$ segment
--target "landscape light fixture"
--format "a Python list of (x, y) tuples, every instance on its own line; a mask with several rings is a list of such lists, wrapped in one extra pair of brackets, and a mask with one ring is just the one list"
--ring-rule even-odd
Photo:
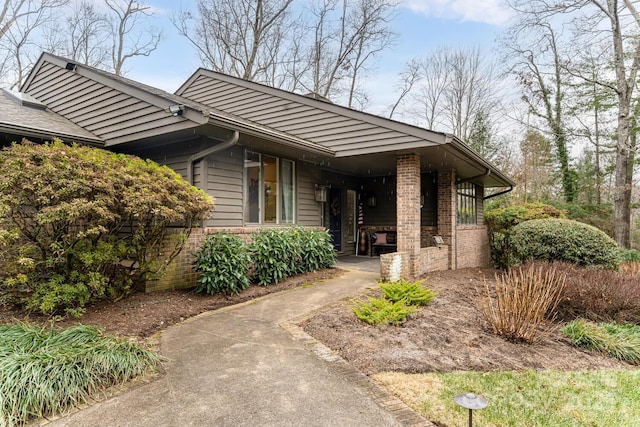
[(169, 112), (174, 116), (181, 116), (183, 113), (185, 109), (184, 105), (177, 104), (175, 105), (169, 106)]
[(472, 393), (462, 393), (464, 394), (459, 394), (454, 397), (454, 401), (460, 406), (469, 410), (468, 426), (472, 427), (472, 411), (477, 410), (484, 409), (487, 405), (487, 400), (483, 397), (479, 395)]
[(75, 71), (77, 64), (71, 62), (67, 62), (66, 67), (65, 65), (66, 70), (73, 71)]

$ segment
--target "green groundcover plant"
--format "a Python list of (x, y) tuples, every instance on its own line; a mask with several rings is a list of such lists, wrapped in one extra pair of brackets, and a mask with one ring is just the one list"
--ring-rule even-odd
[(599, 323), (598, 324), (581, 319), (577, 319), (567, 324), (561, 331), (566, 336), (571, 339), (573, 345), (593, 351), (604, 353), (614, 358), (636, 365), (640, 365), (640, 326), (633, 324)]
[(81, 315), (85, 305), (102, 298), (119, 299), (149, 279), (162, 274), (166, 266), (180, 251), (192, 228), (213, 209), (213, 200), (203, 192), (190, 185), (171, 169), (148, 160), (80, 145), (66, 145), (59, 141), (45, 144), (15, 144), (0, 151), (0, 292), (16, 296), (15, 302), (25, 301), (29, 308), (45, 314), (64, 314)]
[(13, 325), (0, 325), (0, 420), (0, 425), (19, 425), (33, 418), (57, 414), (97, 396), (102, 391), (111, 386), (123, 383), (156, 367), (159, 362), (159, 355), (130, 340), (103, 335), (99, 329), (82, 325), (74, 326), (64, 330), (44, 329), (23, 324)]

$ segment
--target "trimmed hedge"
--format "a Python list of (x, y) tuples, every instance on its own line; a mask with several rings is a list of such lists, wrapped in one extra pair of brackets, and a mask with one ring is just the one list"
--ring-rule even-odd
[(250, 257), (247, 243), (238, 236), (225, 233), (216, 233), (207, 237), (202, 247), (194, 254), (196, 271), (201, 273), (195, 291), (211, 294), (223, 293), (227, 295), (236, 294), (250, 286), (250, 279), (248, 273), (250, 265)]
[(562, 219), (541, 219), (523, 222), (513, 228), (510, 237), (510, 241), (514, 257), (521, 261), (529, 260), (546, 261), (565, 261), (584, 266), (591, 266), (615, 270), (619, 267), (620, 261), (619, 250), (614, 240), (600, 230), (592, 226), (575, 221)]

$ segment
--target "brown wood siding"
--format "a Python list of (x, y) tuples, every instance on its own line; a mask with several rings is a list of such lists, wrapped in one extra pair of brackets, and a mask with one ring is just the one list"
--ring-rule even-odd
[(318, 167), (304, 162), (297, 162), (296, 166), (297, 176), (297, 214), (296, 218), (297, 224), (305, 226), (321, 226), (321, 203), (315, 201), (315, 186), (320, 183), (320, 171)]
[(357, 150), (397, 149), (398, 144), (410, 144), (431, 145), (420, 138), (354, 118), (350, 118), (332, 111), (323, 110), (321, 102), (316, 107), (272, 94), (266, 94), (254, 88), (242, 87), (204, 75), (199, 75), (189, 86), (183, 89), (181, 95), (193, 100), (230, 113), (254, 122), (333, 149), (338, 153)]
[[(389, 176), (385, 177), (377, 177), (366, 179), (364, 186), (364, 199), (363, 203), (364, 225), (389, 226), (395, 226), (397, 222), (396, 178), (395, 176)], [(375, 195), (376, 201), (376, 206), (372, 207), (368, 205), (368, 198)]]
[(207, 223), (207, 226), (218, 227), (243, 227), (243, 150), (240, 146), (232, 148), (208, 157), (206, 162), (208, 167), (207, 176), (207, 192), (215, 198), (215, 208), (210, 219)]
[(182, 117), (171, 115), (162, 107), (136, 97), (131, 93), (115, 89), (100, 81), (91, 79), (76, 72), (72, 72), (52, 63), (45, 62), (25, 91), (45, 103), (50, 109), (102, 138), (109, 144), (126, 142), (150, 135), (154, 132), (170, 132), (193, 127), (194, 123)]

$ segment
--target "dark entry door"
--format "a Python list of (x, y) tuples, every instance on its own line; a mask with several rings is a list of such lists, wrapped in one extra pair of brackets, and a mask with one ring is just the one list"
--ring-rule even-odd
[(342, 251), (342, 223), (341, 219), (342, 217), (341, 213), (342, 209), (342, 191), (338, 188), (331, 188), (329, 194), (328, 206), (329, 222), (329, 232), (332, 237), (335, 250), (339, 252)]

